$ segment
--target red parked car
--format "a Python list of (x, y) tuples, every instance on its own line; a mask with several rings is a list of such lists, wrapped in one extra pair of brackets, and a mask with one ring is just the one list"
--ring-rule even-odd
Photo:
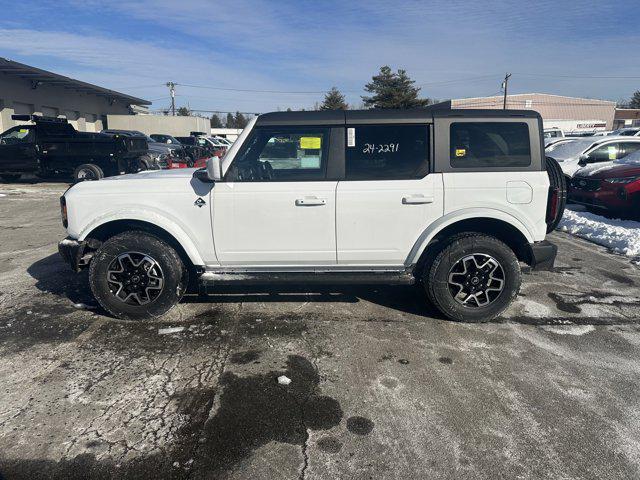
[[(168, 163), (167, 169), (189, 168), (189, 165), (182, 159), (176, 158), (172, 158)], [(209, 158), (197, 158), (193, 163), (192, 168), (202, 168), (206, 167), (206, 163)]]
[(617, 161), (598, 164), (588, 166), (577, 171), (571, 180), (569, 191), (569, 202), (581, 204), (595, 210), (607, 211), (632, 217), (640, 217), (640, 155), (636, 153)]

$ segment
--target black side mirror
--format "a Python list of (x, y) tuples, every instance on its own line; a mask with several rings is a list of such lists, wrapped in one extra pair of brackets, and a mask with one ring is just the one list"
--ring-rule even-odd
[(206, 168), (201, 168), (196, 170), (193, 174), (193, 178), (195, 178), (204, 183), (215, 183), (215, 181), (210, 178)]

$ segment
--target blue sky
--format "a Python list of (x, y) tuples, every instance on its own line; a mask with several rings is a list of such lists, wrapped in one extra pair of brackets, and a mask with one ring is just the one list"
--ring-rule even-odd
[[(423, 96), (442, 99), (498, 94), (504, 72), (512, 72), (510, 93), (541, 92), (617, 100), (640, 88), (640, 9), (637, 0), (617, 1), (478, 0), (312, 1), (301, 0), (257, 1), (242, 0), (226, 1), (184, 0), (129, 1), (61, 0), (54, 2), (20, 2), (0, 0), (0, 56), (2, 56), (154, 101), (152, 109), (166, 108), (169, 103), (166, 81), (178, 82), (177, 104), (207, 110), (271, 111), (280, 108), (310, 108), (333, 85), (344, 91), (349, 102), (359, 105), (363, 86), (382, 65), (406, 69), (422, 88)], [(222, 89), (269, 90), (273, 92), (245, 92)]]

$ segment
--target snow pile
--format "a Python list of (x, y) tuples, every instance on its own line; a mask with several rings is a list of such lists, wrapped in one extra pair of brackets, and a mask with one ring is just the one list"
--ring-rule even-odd
[(594, 214), (587, 212), (579, 212), (567, 209), (564, 213), (563, 217), (558, 227), (559, 230), (567, 232), (586, 239), (598, 244), (611, 248), (615, 252), (630, 256), (640, 256), (640, 222), (628, 220), (610, 219)]

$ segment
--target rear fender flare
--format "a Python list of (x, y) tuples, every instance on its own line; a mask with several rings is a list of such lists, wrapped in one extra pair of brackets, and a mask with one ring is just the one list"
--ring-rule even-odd
[(534, 236), (524, 223), (512, 215), (503, 211), (495, 209), (479, 208), (469, 208), (452, 212), (447, 214), (431, 224), (423, 231), (415, 243), (408, 256), (405, 262), (405, 266), (415, 265), (418, 261), (425, 250), (436, 235), (444, 229), (458, 222), (469, 219), (488, 218), (503, 221), (516, 228), (526, 239), (530, 243), (534, 243)]

